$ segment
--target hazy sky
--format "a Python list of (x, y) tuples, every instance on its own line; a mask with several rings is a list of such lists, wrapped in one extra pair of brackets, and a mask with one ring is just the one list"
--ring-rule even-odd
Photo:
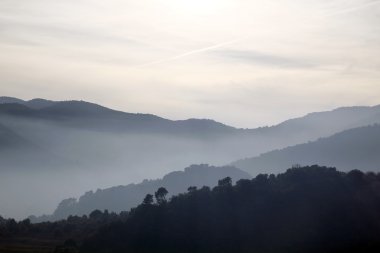
[(312, 111), (324, 110), (346, 105), (372, 105), (380, 103), (380, 1), (368, 0), (150, 0), (0, 0), (0, 95), (20, 97), (26, 99), (37, 97), (59, 100), (66, 99), (83, 99), (130, 112), (147, 112), (173, 119), (196, 118), (211, 118), (234, 126), (249, 127), (271, 124)]

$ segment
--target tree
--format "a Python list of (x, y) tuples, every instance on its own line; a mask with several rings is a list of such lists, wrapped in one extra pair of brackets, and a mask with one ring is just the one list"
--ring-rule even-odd
[(166, 196), (168, 193), (168, 192), (164, 187), (160, 187), (155, 193), (155, 197), (158, 204), (160, 205), (166, 203)]
[(197, 187), (195, 186), (192, 186), (188, 187), (187, 191), (188, 189), (188, 192), (193, 192), (197, 190)]
[(91, 212), (89, 216), (91, 220), (92, 219), (100, 219), (103, 215), (103, 213), (99, 210), (95, 210)]
[(218, 186), (223, 187), (228, 186), (232, 186), (232, 181), (231, 177), (227, 177), (218, 181)]
[(154, 200), (153, 199), (153, 195), (151, 194), (147, 194), (144, 199), (143, 202), (144, 205), (150, 205), (152, 204)]

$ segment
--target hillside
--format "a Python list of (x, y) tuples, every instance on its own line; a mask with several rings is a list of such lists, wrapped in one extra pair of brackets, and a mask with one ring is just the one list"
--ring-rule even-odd
[[(264, 127), (248, 129), (237, 129), (209, 119), (168, 120), (151, 114), (129, 113), (113, 110), (96, 104), (83, 101), (54, 101), (42, 99), (34, 99), (26, 101), (17, 98), (7, 97), (0, 97), (0, 114), (4, 114), (8, 116), (27, 116), (28, 120), (39, 119), (51, 120), (54, 121), (59, 119), (58, 124), (71, 125), (75, 127), (83, 127), (93, 129), (111, 130), (132, 131), (143, 131), (172, 134), (176, 133), (200, 135), (206, 134), (235, 134), (258, 138), (259, 137), (264, 137), (269, 139), (278, 138), (292, 142), (303, 142), (322, 137), (325, 137), (344, 130), (376, 123), (380, 123), (380, 105), (371, 107), (367, 106), (344, 107), (329, 111), (310, 113), (304, 116), (287, 120), (279, 124), (268, 127)], [(90, 121), (85, 124), (84, 119), (98, 119), (95, 121)], [(111, 128), (114, 123), (120, 124), (115, 128)], [(15, 106), (17, 104), (26, 106), (24, 107)]]
[(36, 99), (25, 101), (16, 98), (0, 97), (0, 114), (10, 117), (25, 117), (28, 121), (37, 120), (43, 120), (65, 126), (95, 130), (125, 132), (142, 133), (155, 133), (198, 135), (221, 133), (230, 132), (236, 130), (232, 127), (211, 120), (195, 119), (172, 121), (151, 114), (133, 113), (128, 113), (114, 110), (92, 103), (84, 101), (53, 101), (41, 99)]
[[(154, 115), (122, 112), (84, 101), (53, 101), (41, 99), (26, 101), (14, 98), (4, 98), (0, 99), (0, 124), (10, 132), (38, 148), (18, 149), (11, 149), (11, 145), (4, 145), (0, 152), (2, 164), (0, 170), (3, 174), (0, 180), (5, 192), (15, 191), (14, 198), (10, 199), (0, 193), (0, 202), (7, 200), (6, 205), (0, 206), (0, 212), (6, 215), (17, 215), (20, 219), (32, 213), (39, 215), (53, 212), (58, 200), (71, 196), (76, 196), (90, 189), (105, 188), (139, 182), (146, 178), (159, 178), (168, 173), (191, 164), (211, 164), (219, 166), (247, 157), (253, 157), (263, 153), (314, 140), (346, 130), (354, 126), (365, 126), (374, 122), (380, 122), (380, 106), (370, 107), (356, 107), (342, 108), (331, 111), (314, 113), (273, 126), (253, 129), (238, 129), (207, 119), (170, 120)], [(11, 133), (8, 138), (3, 134), (2, 138), (7, 138), (8, 143), (16, 140)], [(20, 213), (27, 208), (30, 212)]]
[(254, 175), (261, 173), (279, 173), (284, 166), (289, 167), (296, 164), (305, 165), (317, 164), (334, 166), (342, 170), (361, 169), (365, 171), (380, 171), (380, 125), (374, 125), (372, 126), (363, 127), (347, 130), (326, 138), (322, 138), (316, 141), (285, 148), (265, 153), (257, 157), (245, 159), (232, 163), (232, 165), (247, 171)]
[(24, 105), (31, 108), (36, 109), (41, 109), (53, 105), (58, 102), (54, 101), (38, 98), (32, 99), (27, 101), (20, 99), (12, 97), (8, 97), (2, 96), (0, 98), (0, 104), (19, 104)]
[(269, 127), (260, 128), (261, 132), (266, 135), (269, 135), (273, 138), (283, 139), (285, 135), (292, 139), (294, 144), (315, 140), (322, 137), (326, 137), (345, 130), (373, 124), (380, 123), (380, 105), (372, 106), (373, 107), (365, 106), (342, 107), (330, 111), (314, 112), (308, 114), (302, 117), (287, 120), (277, 125)]
[(27, 220), (16, 222), (11, 219), (0, 219), (0, 251), (11, 252), (50, 252), (113, 253), (126, 252), (153, 253), (158, 252), (175, 253), (179, 252), (192, 253), (206, 252), (227, 253), (233, 252), (238, 253), (258, 252), (267, 253), (300, 252), (318, 253), (357, 252), (376, 253), (380, 246), (378, 236), (380, 232), (380, 173), (366, 173), (356, 170), (345, 173), (329, 167), (322, 167), (314, 165), (289, 169), (284, 173), (276, 175), (259, 175), (251, 180), (247, 179), (239, 180), (234, 186), (229, 178), (220, 179), (216, 187), (189, 188), (188, 192), (168, 198), (164, 189), (157, 189), (147, 195), (138, 207), (118, 214), (106, 211), (95, 210), (87, 216), (71, 216), (65, 221), (32, 224)]
[(205, 165), (193, 165), (182, 171), (178, 171), (172, 172), (166, 175), (161, 179), (153, 180), (145, 180), (138, 184), (131, 184), (124, 186), (119, 186), (87, 192), (77, 200), (73, 198), (66, 199), (62, 201), (52, 215), (48, 216), (43, 216), (38, 218), (34, 217), (31, 218), (32, 222), (38, 222), (46, 220), (54, 221), (67, 218), (70, 215), (89, 215), (94, 209), (107, 210), (113, 212), (120, 212), (124, 210), (128, 210), (140, 204), (145, 195), (154, 191), (160, 187), (164, 187), (170, 192), (170, 196), (186, 192), (189, 186), (201, 187), (206, 186), (213, 187), (217, 184), (218, 180), (227, 177), (231, 177), (234, 182), (241, 179), (249, 179), (251, 176), (247, 173), (233, 167), (216, 167)]
[(285, 173), (274, 176), (261, 175), (251, 180), (241, 180), (233, 187), (228, 180), (221, 180), (215, 189), (204, 188), (172, 198), (169, 202), (159, 205), (142, 205), (131, 212), (130, 217), (125, 223), (117, 222), (100, 230), (96, 235), (85, 240), (82, 252), (217, 252), (221, 253), (234, 252), (374, 252), (380, 245), (378, 238), (380, 223), (379, 174), (370, 174), (366, 175), (359, 171), (352, 171), (347, 174), (338, 172), (333, 168), (312, 166), (289, 170)]

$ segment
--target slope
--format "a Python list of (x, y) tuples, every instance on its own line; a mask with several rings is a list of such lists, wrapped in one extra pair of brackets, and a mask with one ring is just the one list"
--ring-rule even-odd
[(230, 177), (234, 181), (241, 179), (248, 179), (252, 176), (245, 172), (233, 167), (217, 167), (205, 165), (193, 165), (184, 169), (184, 171), (178, 171), (172, 172), (166, 175), (161, 179), (153, 180), (145, 180), (138, 184), (131, 184), (124, 186), (118, 186), (105, 189), (99, 189), (95, 192), (91, 191), (87, 192), (77, 200), (73, 198), (66, 199), (62, 201), (52, 215), (48, 216), (43, 216), (38, 218), (32, 217), (33, 222), (48, 220), (57, 220), (66, 218), (70, 215), (87, 215), (95, 209), (103, 210), (107, 210), (115, 212), (125, 211), (140, 204), (145, 195), (149, 193), (152, 194), (160, 187), (164, 187), (169, 191), (170, 195), (174, 195), (186, 192), (188, 187), (193, 186), (198, 187), (207, 186), (212, 187), (216, 185), (219, 179)]
[(380, 171), (380, 124), (347, 130), (326, 138), (322, 138), (316, 141), (289, 147), (279, 150), (268, 152), (256, 157), (240, 160), (232, 163), (232, 165), (247, 171), (254, 175), (261, 173), (276, 173), (280, 171), (280, 168), (289, 167), (296, 164), (305, 165), (309, 165), (316, 164), (334, 166), (341, 170), (361, 169), (367, 171)]

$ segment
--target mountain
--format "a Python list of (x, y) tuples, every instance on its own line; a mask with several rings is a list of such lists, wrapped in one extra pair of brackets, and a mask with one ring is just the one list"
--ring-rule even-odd
[(253, 175), (261, 173), (278, 173), (282, 167), (290, 167), (295, 164), (306, 165), (316, 164), (333, 166), (343, 170), (361, 169), (367, 171), (380, 171), (380, 125), (373, 125), (371, 126), (350, 129), (326, 138), (322, 138), (316, 141), (289, 147), (279, 150), (268, 152), (256, 157), (245, 159), (232, 163), (232, 165), (249, 172)]
[(81, 216), (90, 214), (94, 209), (103, 210), (107, 210), (113, 212), (119, 212), (131, 209), (141, 203), (146, 194), (153, 194), (160, 187), (165, 187), (169, 192), (170, 196), (186, 192), (189, 186), (201, 187), (206, 186), (213, 187), (217, 185), (218, 180), (229, 176), (235, 182), (241, 179), (250, 179), (251, 177), (248, 173), (236, 168), (228, 166), (222, 167), (217, 167), (205, 165), (193, 165), (184, 169), (184, 171), (175, 171), (165, 175), (162, 179), (152, 180), (145, 180), (138, 184), (131, 184), (124, 186), (120, 186), (103, 189), (99, 189), (95, 192), (91, 191), (87, 192), (78, 199), (72, 198), (66, 199), (62, 201), (52, 215), (39, 217), (31, 217), (32, 222), (40, 222), (46, 220), (54, 221), (67, 218), (70, 215), (77, 215)]
[[(129, 113), (113, 110), (96, 104), (83, 101), (53, 101), (41, 99), (35, 99), (28, 101), (7, 97), (0, 97), (0, 123), (19, 135), (36, 143), (48, 142), (47, 149), (51, 150), (79, 163), (88, 160), (88, 156), (74, 157), (69, 153), (78, 138), (66, 143), (61, 143), (61, 136), (72, 136), (81, 135), (82, 142), (90, 144), (92, 140), (101, 139), (101, 144), (91, 145), (101, 148), (97, 152), (104, 153), (101, 147), (107, 145), (112, 145), (105, 150), (112, 150), (115, 146), (114, 139), (124, 139), (124, 143), (131, 143), (131, 146), (140, 146), (135, 144), (136, 139), (144, 139), (144, 151), (150, 151), (146, 146), (154, 147), (161, 142), (167, 144), (169, 138), (175, 142), (174, 146), (169, 149), (188, 155), (189, 151), (197, 153), (196, 149), (202, 149), (202, 154), (195, 155), (194, 160), (176, 166), (185, 166), (190, 163), (197, 162), (205, 162), (215, 164), (223, 164), (229, 161), (256, 155), (276, 149), (315, 140), (324, 137), (349, 129), (376, 123), (380, 123), (380, 106), (366, 107), (346, 107), (324, 112), (311, 113), (303, 117), (288, 120), (277, 125), (252, 129), (237, 129), (212, 120), (205, 119), (169, 120), (150, 114)], [(68, 145), (63, 154), (57, 147), (63, 145)], [(46, 136), (36, 135), (41, 129), (45, 129)]]
[(328, 111), (310, 113), (302, 117), (287, 120), (277, 125), (269, 127), (259, 128), (264, 135), (269, 135), (273, 138), (279, 138), (281, 139), (287, 136), (293, 140), (294, 144), (309, 141), (323, 137), (327, 137), (333, 134), (356, 127), (366, 126), (377, 123), (380, 123), (380, 105), (375, 106), (365, 106), (343, 107)]
[(153, 190), (162, 193), (154, 196), (146, 196), (141, 204), (131, 209), (118, 213), (96, 210), (85, 216), (70, 216), (66, 219), (54, 222), (31, 223), (29, 219), (17, 222), (13, 219), (5, 219), (0, 216), (0, 252), (60, 252), (117, 253), (121, 252), (140, 253), (196, 253), (203, 252), (226, 253), (242, 253), (253, 252), (272, 253), (297, 252), (320, 253), (357, 252), (378, 253), (380, 245), (379, 237), (380, 229), (380, 173), (364, 172), (357, 170), (346, 172), (338, 171), (334, 168), (314, 165), (289, 169), (278, 175), (259, 175), (251, 179), (242, 179), (233, 184), (229, 178), (220, 179), (216, 187), (189, 188), (187, 192), (169, 197), (163, 188)]
[[(282, 141), (286, 142), (285, 146), (325, 137), (344, 130), (376, 123), (380, 123), (380, 105), (371, 107), (362, 106), (352, 107), (343, 107), (330, 111), (309, 113), (305, 116), (285, 121), (277, 125), (252, 129), (237, 129), (212, 120), (202, 119), (193, 119), (172, 121), (151, 114), (129, 113), (113, 110), (96, 104), (83, 101), (54, 101), (42, 99), (34, 99), (27, 101), (10, 97), (0, 97), (0, 115), (5, 115), (9, 117), (25, 117), (29, 120), (46, 120), (61, 125), (94, 130), (149, 133), (182, 134), (189, 136), (202, 136), (211, 135), (219, 137), (243, 137), (251, 141), (255, 139), (259, 141), (264, 140), (272, 142), (276, 139), (278, 143)], [(269, 151), (273, 144), (263, 143), (255, 146), (254, 152)]]
[(21, 99), (11, 97), (7, 97), (4, 96), (0, 97), (0, 104), (20, 104), (25, 105), (31, 108), (35, 109), (39, 109), (50, 106), (56, 103), (55, 101), (54, 101), (43, 99), (38, 98), (26, 101)]
[[(335, 168), (313, 166), (290, 169), (279, 175), (260, 175), (251, 180), (239, 180), (234, 187), (228, 180), (221, 180), (216, 188), (203, 188), (180, 195), (160, 204), (145, 203), (130, 212), (127, 219), (117, 221), (101, 226), (98, 231), (83, 240), (81, 252), (95, 253), (118, 252), (144, 253), (179, 252), (193, 253), (204, 252), (227, 253), (232, 252), (236, 253), (259, 252), (265, 253), (306, 252), (310, 253), (367, 252), (374, 253), (378, 251), (380, 246), (379, 236), (380, 230), (380, 175), (373, 173), (365, 174), (358, 170), (347, 173), (336, 171)], [(95, 213), (91, 216), (101, 221), (113, 216), (106, 213)], [(77, 223), (81, 224), (87, 221), (79, 218)]]
[[(5, 194), (0, 194), (0, 202), (6, 203), (0, 207), (0, 213), (15, 215), (20, 218), (30, 214), (52, 213), (56, 205), (56, 200), (71, 196), (75, 196), (89, 189), (104, 188), (141, 181), (145, 178), (158, 178), (179, 168), (183, 168), (191, 164), (212, 164), (218, 166), (247, 157), (253, 157), (265, 152), (311, 141), (355, 127), (365, 126), (374, 123), (380, 123), (380, 106), (368, 107), (347, 107), (325, 112), (314, 113), (273, 126), (253, 129), (239, 129), (208, 119), (171, 120), (154, 115), (122, 112), (84, 101), (53, 101), (41, 99), (26, 101), (14, 98), (4, 97), (0, 99), (0, 124), (14, 134), (38, 148), (14, 149), (5, 144), (0, 151), (0, 171), (3, 175), (0, 179), (4, 192), (15, 191), (13, 200)], [(20, 213), (27, 208), (31, 213)]]
[(4, 119), (4, 117), (8, 116), (9, 118), (10, 116), (17, 117), (25, 117), (30, 115), (33, 111), (33, 109), (32, 109), (27, 106), (23, 104), (15, 103), (7, 103), (3, 104), (0, 104), (0, 115), (2, 116), (1, 120), (5, 122)]
[(36, 98), (38, 99), (33, 99), (25, 102), (25, 106), (26, 105), (31, 108), (36, 109), (40, 109), (54, 105), (56, 102), (48, 100), (42, 99), (40, 99)]
[(23, 104), (27, 101), (24, 101), (24, 100), (12, 97), (2, 96), (0, 96), (0, 104), (13, 103)]
[[(344, 107), (329, 111), (310, 113), (302, 117), (291, 119), (274, 126), (249, 129), (237, 129), (209, 119), (193, 119), (172, 121), (151, 114), (129, 113), (113, 110), (96, 104), (83, 101), (54, 101), (42, 99), (34, 99), (26, 101), (17, 98), (7, 97), (0, 97), (0, 114), (4, 114), (10, 116), (27, 116), (30, 120), (34, 119), (57, 120), (71, 122), (74, 126), (101, 129), (107, 126), (107, 130), (112, 130), (111, 126), (115, 123), (119, 124), (115, 129), (126, 131), (133, 130), (175, 134), (173, 133), (201, 134), (205, 133), (210, 134), (217, 133), (238, 135), (242, 135), (246, 137), (257, 136), (268, 138), (270, 139), (277, 138), (288, 140), (291, 142), (302, 142), (331, 135), (344, 130), (376, 123), (380, 123), (380, 105), (371, 107), (367, 106)], [(83, 124), (86, 119), (97, 119), (96, 123), (107, 120), (107, 124), (103, 123), (98, 126), (94, 126), (93, 121)], [(82, 124), (75, 125), (72, 121), (77, 121)], [(15, 104), (24, 105), (23, 109)]]
[(236, 129), (214, 121), (213, 120), (195, 119), (172, 121), (151, 114), (131, 113), (127, 113), (110, 109), (96, 104), (83, 101), (63, 101), (55, 102), (47, 100), (35, 99), (28, 101), (17, 102), (19, 99), (3, 99), (6, 103), (0, 101), (0, 113), (9, 117), (25, 117), (29, 120), (45, 120), (71, 127), (82, 128), (93, 130), (125, 132), (149, 133), (182, 134), (197, 136), (195, 135), (214, 134), (232, 132)]

